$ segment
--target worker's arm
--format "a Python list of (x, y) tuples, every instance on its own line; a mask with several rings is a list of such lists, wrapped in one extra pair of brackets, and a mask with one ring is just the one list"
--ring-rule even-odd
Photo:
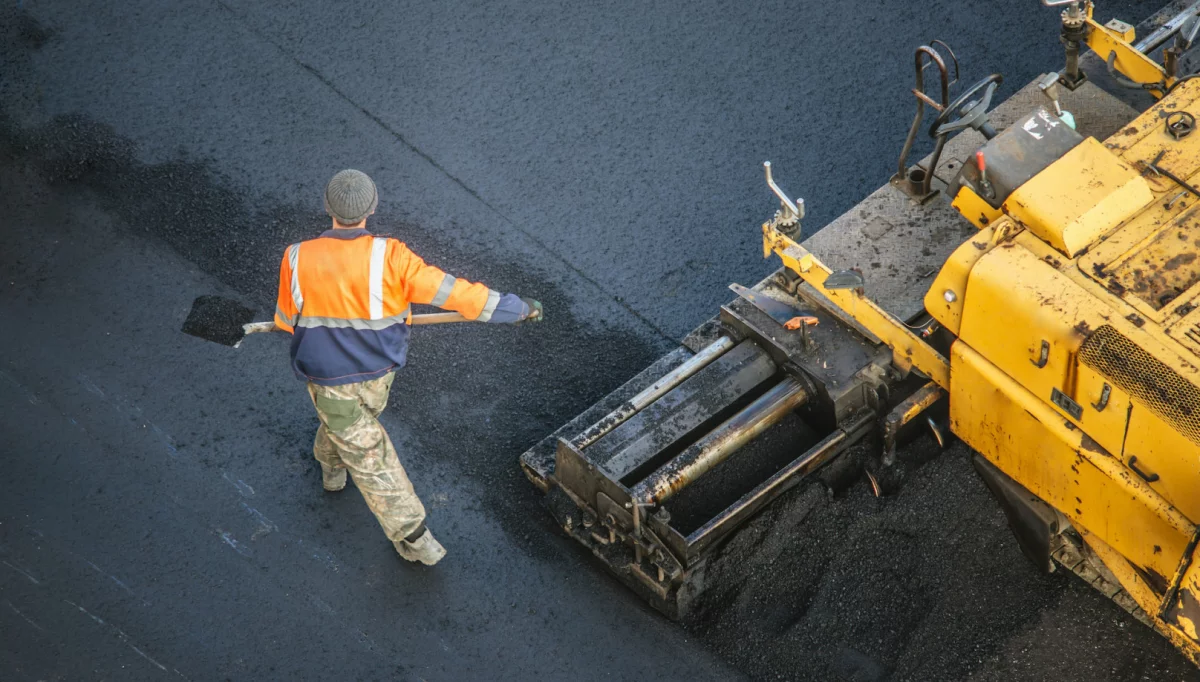
[(540, 304), (533, 302), (527, 303), (514, 294), (502, 294), (490, 289), (484, 285), (457, 278), (425, 262), (402, 243), (396, 242), (388, 249), (389, 263), (388, 274), (393, 277), (394, 285), (400, 287), (404, 298), (413, 303), (428, 304), (459, 313), (471, 320), (494, 323), (513, 323), (540, 317)]
[(293, 324), (297, 317), (297, 312), (291, 289), (292, 273), (286, 251), (281, 263), (277, 303), (274, 319), (274, 323), (277, 328), (288, 333), (293, 333)]

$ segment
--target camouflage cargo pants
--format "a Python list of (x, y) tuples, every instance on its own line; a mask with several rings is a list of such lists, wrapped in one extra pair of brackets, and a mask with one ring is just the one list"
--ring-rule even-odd
[(387, 434), (377, 418), (386, 405), (395, 373), (374, 380), (336, 386), (324, 386), (308, 383), (308, 390), (321, 422), (314, 443), (314, 455), (325, 468), (347, 470), (389, 539), (396, 541), (402, 540), (421, 527), (426, 514)]

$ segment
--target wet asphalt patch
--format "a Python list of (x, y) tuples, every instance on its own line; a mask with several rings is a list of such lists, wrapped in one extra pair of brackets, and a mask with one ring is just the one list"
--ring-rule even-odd
[[(368, 224), (372, 233), (400, 238), (428, 261), (456, 275), (543, 301), (547, 322), (522, 325), (451, 325), (414, 329), (408, 364), (398, 373), (389, 410), (420, 436), (423, 451), (454, 461), (463, 475), (474, 482), (514, 542), (546, 559), (560, 559), (538, 535), (552, 527), (538, 495), (522, 474), (516, 460), (523, 451), (652, 362), (670, 347), (667, 342), (573, 317), (569, 298), (554, 284), (517, 264), (490, 261), (485, 251), (471, 255), (452, 249), (432, 231), (377, 215)], [(78, 116), (60, 117), (41, 127), (18, 131), (0, 112), (0, 141), (52, 184), (90, 190), (106, 208), (124, 219), (134, 235), (163, 243), (239, 294), (237, 298), (198, 298), (184, 325), (186, 333), (198, 332), (225, 344), (234, 333), (232, 318), (217, 323), (215, 312), (243, 319), (249, 309), (254, 320), (269, 320), (277, 292), (279, 264), (287, 244), (314, 237), (329, 226), (315, 187), (313, 206), (259, 205), (225, 183), (207, 162), (182, 159), (154, 165), (137, 161), (134, 145), (114, 134), (110, 128)], [(305, 452), (312, 447), (308, 424), (281, 434), (280, 451)], [(285, 364), (262, 371), (292, 372)]]

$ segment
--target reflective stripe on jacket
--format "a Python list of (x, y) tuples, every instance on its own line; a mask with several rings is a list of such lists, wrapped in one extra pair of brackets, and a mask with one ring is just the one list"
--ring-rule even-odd
[(300, 378), (322, 385), (337, 385), (374, 379), (405, 365), (412, 303), (431, 304), (482, 322), (516, 322), (528, 314), (527, 306), (512, 294), (501, 295), (483, 285), (456, 278), (425, 262), (398, 240), (372, 235), (364, 229), (338, 229), (325, 231), (320, 237), (288, 246), (282, 259), (275, 325), (294, 334), (291, 350), (293, 368)]

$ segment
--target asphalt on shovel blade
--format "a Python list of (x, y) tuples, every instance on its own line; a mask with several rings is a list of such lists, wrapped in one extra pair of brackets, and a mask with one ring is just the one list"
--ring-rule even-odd
[(255, 311), (232, 299), (210, 295), (196, 297), (188, 315), (180, 331), (206, 340), (234, 347), (245, 335), (243, 325), (252, 321)]

